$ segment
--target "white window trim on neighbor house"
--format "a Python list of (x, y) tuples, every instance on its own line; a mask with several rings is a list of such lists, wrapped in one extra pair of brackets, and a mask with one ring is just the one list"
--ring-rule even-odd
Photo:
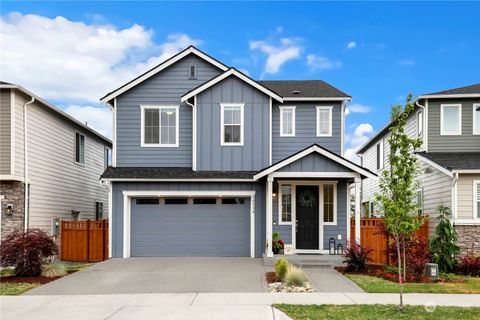
[[(220, 142), (221, 146), (243, 146), (244, 144), (244, 103), (220, 103), (221, 109), (221, 127)], [(225, 130), (224, 115), (224, 111), (225, 107), (239, 107), (240, 109), (241, 116), (240, 121), (240, 142), (225, 142), (225, 135), (224, 137)]]
[[(295, 131), (296, 117), (295, 113), (296, 107), (294, 106), (281, 106), (279, 107), (280, 111), (280, 136), (283, 137), (294, 137), (295, 135)], [(291, 112), (292, 132), (290, 133), (285, 133), (284, 131), (285, 127), (284, 120), (284, 113), (286, 113), (287, 112)]]
[[(332, 120), (333, 106), (316, 106), (316, 136), (319, 137), (331, 137), (332, 135)], [(321, 134), (320, 125), (320, 112), (325, 110), (329, 111), (328, 120), (329, 121), (328, 126), (329, 126), (327, 134)]]
[(477, 122), (480, 122), (480, 115), (477, 119), (476, 114), (476, 108), (480, 107), (480, 103), (475, 103), (474, 102), (472, 112), (474, 113), (472, 114), (473, 120), (473, 135), (480, 135), (480, 129), (477, 131), (475, 130), (477, 125)]
[[(179, 105), (141, 105), (141, 147), (179, 147)], [(175, 143), (173, 144), (161, 144), (161, 117), (162, 109), (175, 109), (175, 127), (176, 125), (175, 132), (176, 130)], [(145, 143), (145, 109), (155, 109), (159, 110), (159, 143)]]
[[(440, 117), (440, 135), (444, 136), (455, 135), (461, 135), (462, 131), (462, 105), (460, 104), (441, 104)], [(458, 130), (455, 132), (446, 132), (444, 129), (445, 120), (444, 115), (444, 109), (448, 107), (450, 107), (448, 108), (454, 107), (458, 109)]]
[[(85, 166), (86, 156), (86, 136), (82, 133), (78, 131), (75, 131), (75, 135), (74, 140), (75, 138), (74, 149), (74, 160), (75, 164), (82, 166)], [(77, 134), (80, 138), (80, 140), (83, 136), (83, 149), (81, 154), (79, 148), (79, 161), (77, 161)], [(80, 157), (80, 154), (84, 155), (83, 156), (83, 158)]]
[(378, 171), (383, 169), (384, 167), (384, 140), (382, 139), (376, 144), (375, 148), (376, 154), (375, 152), (376, 158), (376, 170)]
[(423, 110), (419, 110), (416, 115), (417, 121), (417, 136), (419, 137), (423, 137), (424, 127), (424, 115)]

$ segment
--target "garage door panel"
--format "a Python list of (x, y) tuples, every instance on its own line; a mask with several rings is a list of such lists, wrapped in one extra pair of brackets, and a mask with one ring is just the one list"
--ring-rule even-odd
[(131, 221), (131, 256), (250, 256), (250, 209), (249, 200), (245, 199), (244, 204), (196, 204), (180, 205), (174, 204), (138, 205), (132, 200)]

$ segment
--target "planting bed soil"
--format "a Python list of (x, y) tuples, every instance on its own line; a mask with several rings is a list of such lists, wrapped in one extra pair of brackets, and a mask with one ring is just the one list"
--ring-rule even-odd
[[(63, 276), (55, 277), (45, 277), (41, 276), (37, 277), (19, 277), (15, 276), (11, 275), (13, 276), (2, 276), (0, 279), (0, 283), (34, 283), (45, 284), (52, 281), (56, 280), (62, 277)], [(75, 272), (78, 270), (70, 270), (72, 271), (67, 271), (67, 275)]]
[(266, 276), (266, 280), (267, 284), (278, 282), (278, 280), (275, 272), (268, 272), (264, 275)]

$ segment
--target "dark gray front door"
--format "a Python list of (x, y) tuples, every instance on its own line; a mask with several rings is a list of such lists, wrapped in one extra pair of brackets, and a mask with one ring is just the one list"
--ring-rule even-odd
[(296, 233), (296, 249), (319, 249), (319, 186), (308, 186), (296, 185), (296, 218), (297, 222)]
[(219, 199), (216, 204), (195, 203), (190, 199), (188, 204), (181, 204), (149, 203), (143, 200), (137, 203), (136, 199), (132, 199), (131, 221), (131, 256), (250, 256), (250, 200), (246, 198), (235, 204), (225, 204)]

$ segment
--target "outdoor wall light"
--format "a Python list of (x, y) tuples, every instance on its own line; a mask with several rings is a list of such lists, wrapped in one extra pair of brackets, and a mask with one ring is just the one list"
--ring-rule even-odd
[(274, 191), (272, 194), (273, 199), (274, 197), (275, 199), (277, 195)]
[(6, 209), (6, 213), (4, 214), (8, 215), (12, 215), (13, 213), (13, 204), (7, 204)]
[(331, 255), (335, 255), (335, 240), (334, 238), (330, 238), (329, 243), (329, 254)]

